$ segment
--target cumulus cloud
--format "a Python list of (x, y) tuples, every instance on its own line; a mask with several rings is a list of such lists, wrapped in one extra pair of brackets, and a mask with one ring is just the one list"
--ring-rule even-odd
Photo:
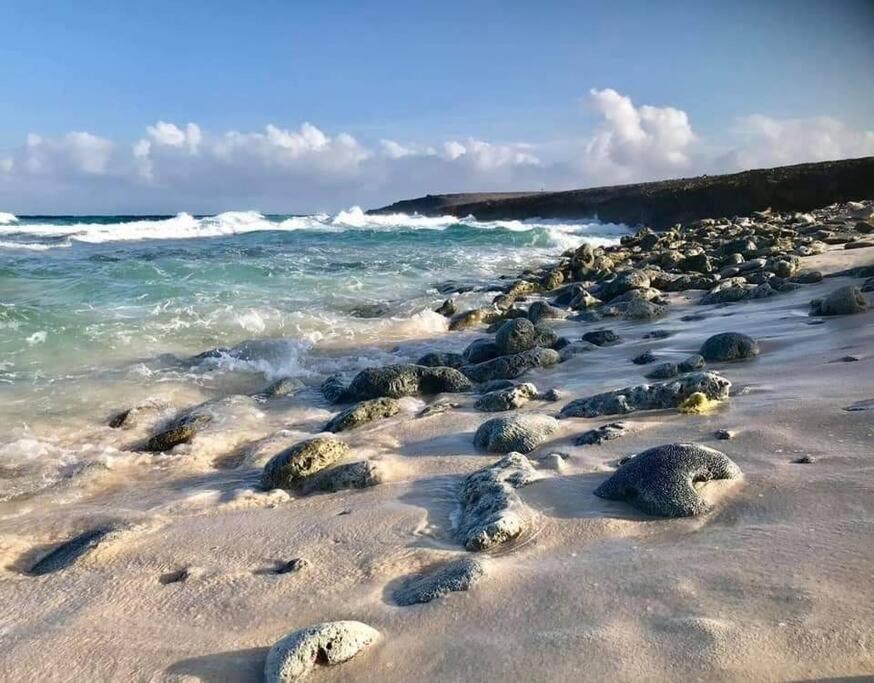
[(355, 203), (372, 206), (409, 196), (441, 192), (555, 189), (640, 181), (807, 161), (874, 154), (874, 131), (856, 130), (833, 118), (779, 120), (756, 114), (734, 122), (720, 141), (703, 141), (694, 131), (688, 113), (674, 107), (640, 104), (612, 89), (591, 90), (586, 103), (599, 118), (594, 130), (571, 139), (534, 145), (523, 142), (498, 142), (471, 137), (427, 142), (384, 140), (368, 143), (346, 133), (325, 131), (308, 122), (292, 128), (272, 124), (256, 131), (207, 131), (196, 124), (159, 121), (145, 126), (143, 135), (132, 142), (113, 141), (83, 130), (53, 137), (30, 133), (19, 148), (0, 153), (0, 208), (20, 212), (207, 212), (250, 207), (269, 212), (335, 210)]
[(696, 140), (687, 113), (674, 107), (635, 106), (631, 99), (612, 89), (591, 89), (589, 100), (590, 106), (603, 117), (603, 122), (585, 147), (582, 163), (588, 173), (611, 182), (619, 182), (675, 175), (688, 169), (691, 165), (690, 152)]
[(738, 119), (733, 133), (738, 138), (736, 148), (717, 158), (713, 168), (739, 170), (743, 169), (872, 155), (874, 151), (874, 130), (860, 131), (852, 129), (842, 122), (830, 117), (780, 120), (759, 114)]

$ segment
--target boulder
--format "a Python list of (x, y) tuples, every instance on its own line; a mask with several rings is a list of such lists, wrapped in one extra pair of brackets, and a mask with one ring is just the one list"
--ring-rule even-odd
[(742, 360), (754, 357), (759, 354), (759, 347), (757, 342), (747, 335), (734, 332), (726, 332), (711, 336), (703, 344), (700, 351), (701, 356), (708, 362), (720, 362)]
[(527, 383), (486, 393), (479, 398), (474, 405), (475, 409), (485, 412), (499, 412), (512, 410), (521, 407), (533, 399), (538, 397), (538, 391), (535, 385)]
[(482, 363), (464, 366), (461, 370), (469, 380), (479, 383), (500, 379), (512, 379), (521, 375), (529, 369), (552, 366), (560, 361), (559, 353), (551, 349), (536, 348), (521, 353), (499, 357)]
[(573, 443), (578, 446), (587, 445), (598, 445), (606, 441), (618, 438), (626, 434), (627, 430), (625, 423), (619, 422), (606, 424), (601, 426), (587, 431), (580, 435)]
[(166, 400), (158, 398), (149, 398), (136, 405), (117, 413), (111, 417), (108, 423), (109, 427), (116, 429), (129, 429), (137, 427), (148, 421), (153, 421), (163, 412), (169, 409), (170, 405)]
[(479, 449), (490, 452), (503, 453), (515, 452), (527, 453), (533, 450), (543, 443), (554, 433), (558, 430), (558, 423), (556, 419), (548, 415), (535, 413), (526, 413), (516, 415), (493, 418), (480, 425), (474, 436), (474, 445)]
[(646, 514), (668, 517), (696, 516), (709, 511), (710, 505), (697, 491), (694, 484), (714, 480), (741, 478), (741, 471), (733, 461), (724, 454), (714, 449), (696, 444), (669, 444), (652, 448), (639, 454), (628, 460), (608, 479), (595, 490), (595, 495), (605, 499), (626, 501)]
[(283, 488), (290, 489), (297, 487), (304, 479), (324, 469), (351, 452), (345, 443), (331, 437), (318, 437), (300, 442), (274, 456), (265, 466), (261, 479), (261, 486), (265, 489)]
[(457, 393), (472, 390), (472, 384), (458, 369), (444, 367), (431, 367), (409, 364), (399, 364), (376, 368), (368, 368), (358, 373), (347, 388), (346, 395), (353, 400), (363, 400), (382, 397), (399, 398), (406, 396), (431, 395), (442, 393)]
[(496, 321), (500, 316), (500, 312), (494, 307), (487, 307), (462, 312), (455, 315), (450, 319), (449, 330), (454, 331), (462, 330), (482, 324), (488, 324)]
[(517, 538), (527, 527), (524, 505), (515, 490), (542, 477), (527, 458), (519, 453), (510, 453), (491, 465), (468, 475), (463, 481), (459, 496), (460, 510), (455, 534), (468, 551), (481, 551), (490, 549)]
[(212, 414), (202, 410), (196, 410), (185, 414), (174, 420), (165, 428), (148, 439), (143, 449), (152, 452), (163, 452), (168, 451), (180, 444), (189, 442), (196, 434), (212, 422)]
[(543, 301), (535, 301), (528, 307), (528, 318), (532, 323), (536, 324), (543, 320), (552, 319), (562, 319), (566, 317), (566, 312), (562, 309), (551, 305)]
[(626, 414), (642, 410), (667, 409), (675, 408), (695, 392), (701, 392), (713, 400), (724, 400), (728, 397), (731, 384), (728, 380), (713, 372), (695, 372), (668, 382), (636, 385), (572, 401), (562, 408), (560, 417), (596, 417), (604, 415)]
[(663, 362), (653, 367), (645, 376), (647, 379), (662, 380), (670, 379), (677, 376), (680, 372), (676, 363), (670, 362)]
[(632, 359), (632, 363), (638, 365), (642, 365), (649, 364), (656, 361), (657, 359), (654, 353), (650, 350), (647, 350), (636, 356)]
[(367, 488), (383, 482), (382, 473), (375, 463), (365, 460), (340, 465), (322, 470), (304, 480), (301, 489), (302, 493), (306, 494), (316, 492), (336, 492), (342, 490)]
[(362, 401), (339, 413), (331, 419), (325, 427), (324, 431), (336, 433), (353, 429), (361, 425), (377, 420), (386, 418), (395, 415), (400, 411), (400, 405), (397, 399), (385, 397)]
[(844, 286), (833, 291), (824, 298), (811, 301), (811, 315), (827, 316), (846, 315), (860, 313), (867, 309), (867, 302), (861, 290), (855, 286)]
[(527, 351), (536, 347), (550, 347), (557, 339), (556, 335), (551, 329), (535, 326), (530, 320), (523, 318), (519, 318), (502, 323), (496, 334), (495, 343), (503, 356)]
[(380, 638), (380, 632), (366, 624), (356, 621), (337, 621), (322, 623), (296, 631), (286, 636), (273, 645), (268, 652), (264, 667), (264, 683), (293, 683), (303, 680), (318, 666), (332, 666), (343, 663), (353, 658)]
[(468, 364), (474, 364), (483, 362), (497, 357), (502, 355), (501, 349), (490, 339), (476, 339), (468, 345), (462, 354)]
[(600, 293), (603, 300), (608, 301), (632, 289), (640, 289), (650, 287), (650, 278), (644, 271), (633, 269), (618, 274), (614, 279), (603, 284)]
[(394, 600), (397, 605), (404, 606), (426, 603), (444, 596), (452, 592), (467, 591), (473, 586), (486, 574), (483, 563), (476, 558), (464, 557), (428, 569), (406, 579), (394, 593)]
[(422, 356), (416, 361), (416, 365), (431, 367), (448, 367), (457, 369), (464, 365), (467, 361), (462, 354), (447, 352), (431, 352)]
[(604, 329), (595, 331), (588, 332), (582, 335), (582, 340), (600, 347), (607, 346), (612, 346), (621, 343), (621, 339), (613, 330)]

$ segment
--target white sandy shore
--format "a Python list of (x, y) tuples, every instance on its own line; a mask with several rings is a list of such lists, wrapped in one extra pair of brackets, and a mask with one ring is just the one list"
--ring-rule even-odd
[[(271, 407), (243, 405), (232, 429), (198, 438), (182, 457), (120, 459), (33, 498), (3, 507), (0, 525), (0, 679), (12, 681), (246, 681), (259, 679), (267, 646), (289, 631), (329, 619), (357, 619), (382, 631), (381, 643), (346, 665), (318, 671), (313, 681), (375, 681), (779, 680), (862, 675), (874, 673), (874, 411), (843, 411), (844, 406), (874, 397), (874, 310), (810, 325), (808, 301), (852, 280), (839, 277), (767, 300), (720, 307), (692, 305), (700, 293), (673, 294), (670, 315), (656, 323), (607, 322), (626, 342), (577, 356), (558, 367), (525, 376), (543, 390), (557, 387), (572, 398), (640, 382), (645, 369), (629, 360), (649, 347), (665, 360), (684, 358), (717, 331), (740, 331), (758, 338), (763, 351), (756, 360), (715, 366), (733, 382), (736, 395), (712, 414), (697, 417), (659, 410), (627, 417), (632, 433), (599, 446), (573, 447), (574, 436), (609, 419), (567, 419), (554, 439), (531, 456), (557, 451), (569, 454), (564, 474), (553, 473), (519, 492), (535, 513), (534, 530), (511, 548), (487, 559), (488, 576), (470, 591), (416, 607), (396, 607), (389, 596), (398, 579), (438, 560), (465, 554), (452, 537), (451, 520), (459, 477), (497, 459), (474, 451), (471, 434), (487, 416), (472, 409), (473, 396), (461, 395), (462, 409), (433, 417), (410, 419), (422, 403), (408, 398), (405, 413), (343, 435), (357, 456), (380, 460), (389, 481), (371, 489), (296, 498), (252, 491), (264, 461), (282, 446), (318, 431), (333, 410), (286, 401)], [(725, 451), (743, 470), (745, 479), (730, 486), (708, 485), (719, 507), (703, 519), (663, 520), (644, 517), (628, 506), (591, 495), (620, 458), (660, 443), (698, 441)], [(21, 572), (44, 549), (106, 519), (135, 525), (62, 572), (34, 578)], [(828, 272), (874, 261), (874, 248), (809, 257), (802, 264)], [(240, 456), (245, 464), (235, 469), (214, 467), (239, 445), (282, 427), (290, 432)], [(309, 559), (309, 568), (284, 576), (261, 572), (297, 556)], [(473, 335), (456, 334), (437, 339), (430, 347), (460, 350)], [(186, 567), (191, 575), (185, 582), (161, 584), (160, 576)], [(556, 329), (575, 338), (591, 325), (563, 322)], [(665, 340), (641, 340), (654, 327), (678, 332)], [(738, 433), (732, 441), (716, 441), (712, 432), (721, 427)], [(522, 410), (556, 412), (557, 405), (534, 401)], [(680, 322), (689, 313), (707, 314), (704, 321)], [(804, 454), (817, 459), (812, 465), (790, 462)], [(848, 354), (859, 356), (859, 362), (830, 362)]]

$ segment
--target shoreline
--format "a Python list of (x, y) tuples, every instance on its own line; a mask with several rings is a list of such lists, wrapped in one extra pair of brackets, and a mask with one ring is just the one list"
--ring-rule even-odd
[[(259, 677), (267, 647), (288, 632), (327, 620), (360, 619), (383, 633), (380, 642), (350, 663), (318, 671), (318, 680), (397, 681), (491, 676), (519, 680), (576, 680), (580, 675), (624, 679), (712, 676), (720, 680), (865, 674), (874, 666), (869, 647), (872, 602), (858, 599), (872, 556), (874, 478), (866, 460), (872, 434), (865, 410), (845, 410), (870, 398), (872, 311), (826, 318), (809, 317), (806, 302), (863, 279), (843, 276), (805, 284), (790, 281), (804, 268), (817, 267), (827, 276), (851, 266), (872, 265), (874, 245), (844, 250), (842, 244), (869, 241), (850, 212), (871, 211), (871, 203), (843, 211), (824, 242), (813, 234), (828, 228), (827, 218), (757, 217), (739, 233), (775, 222), (744, 259), (765, 261), (742, 271), (722, 254), (705, 265), (686, 235), (641, 233), (613, 249), (567, 254), (556, 265), (508, 281), (516, 296), (499, 295), (496, 309), (467, 330), (417, 342), (401, 350), (404, 358), (421, 349), (457, 353), (489, 325), (527, 315), (531, 302), (563, 296), (566, 280), (542, 293), (519, 282), (553, 283), (570, 273), (578, 309), (542, 321), (572, 348), (559, 365), (531, 369), (518, 380), (563, 393), (557, 403), (537, 398), (517, 410), (488, 414), (475, 409), (476, 391), (441, 396), (459, 406), (432, 416), (416, 417), (434, 398), (410, 395), (399, 399), (399, 413), (336, 435), (353, 451), (348, 460), (373, 462), (383, 481), (361, 489), (309, 494), (257, 488), (263, 465), (278, 451), (315, 435), (344, 405), (279, 396), (259, 404), (239, 395), (220, 405), (214, 421), (168, 455), (146, 455), (94, 474), (94, 490), (45, 510), (42, 495), (2, 522), (3, 600), (20, 608), (2, 623), (10, 643), (2, 657), (8, 675), (20, 680), (65, 671), (79, 678), (151, 680), (248, 680)], [(502, 457), (473, 448), (474, 430), (491, 417), (558, 412), (568, 401), (641, 382), (656, 362), (677, 362), (696, 352), (707, 337), (725, 330), (753, 334), (762, 349), (749, 361), (707, 364), (732, 381), (734, 393), (711, 412), (691, 417), (671, 409), (589, 418), (568, 417), (528, 455), (538, 479), (517, 490), (526, 528), (515, 540), (488, 554), (465, 552), (456, 535), (457, 491), (464, 477)], [(716, 509), (699, 517), (660, 520), (592, 494), (617, 468), (618, 460), (658, 444), (696, 441), (727, 453), (745, 474), (740, 483), (708, 483)], [(471, 556), (482, 558), (486, 574), (474, 587), (422, 606), (400, 607), (393, 596), (396, 583), (436, 563)], [(625, 291), (645, 292), (617, 303), (592, 303), (625, 267), (658, 251), (695, 285), (744, 277), (723, 303), (701, 306), (702, 288), (673, 289), (673, 277), (636, 283)], [(35, 578), (27, 573), (49, 550), (99, 522), (123, 523), (124, 531), (57, 571)], [(630, 424), (625, 435), (596, 445), (574, 445), (582, 432), (619, 419)], [(591, 348), (577, 341), (581, 332), (614, 329), (623, 342)], [(706, 239), (721, 240), (730, 222), (696, 228)], [(309, 565), (281, 576), (270, 568), (298, 557)], [(148, 420), (130, 431), (131, 442), (157, 431)], [(650, 349), (659, 359), (639, 366), (629, 360)], [(822, 252), (791, 260), (800, 245)], [(715, 429), (734, 431), (734, 439), (716, 441)], [(655, 329), (674, 333), (664, 338), (643, 338)], [(704, 271), (735, 268), (717, 280)]]

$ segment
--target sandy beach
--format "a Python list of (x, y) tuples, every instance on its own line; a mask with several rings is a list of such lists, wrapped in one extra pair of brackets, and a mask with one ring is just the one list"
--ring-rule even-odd
[[(811, 317), (810, 300), (864, 280), (841, 275), (762, 299), (700, 306), (701, 289), (671, 292), (665, 314), (654, 320), (546, 320), (553, 332), (575, 341), (585, 332), (609, 327), (622, 342), (569, 355), (557, 366), (531, 369), (518, 380), (561, 393), (558, 403), (535, 398), (514, 412), (486, 413), (474, 409), (477, 392), (399, 398), (399, 413), (336, 435), (352, 452), (345, 460), (370, 461), (380, 483), (366, 488), (323, 493), (260, 488), (264, 464), (281, 450), (317, 435), (339, 410), (310, 386), (287, 396), (255, 401), (259, 385), (241, 386), (223, 396), (181, 383), (167, 383), (160, 409), (129, 429), (112, 429), (107, 417), (149, 397), (132, 395), (127, 405), (110, 405), (110, 397), (95, 396), (88, 423), (63, 424), (65, 438), (125, 454), (96, 461), (44, 489), (0, 503), (0, 603), (0, 658), (4, 680), (260, 681), (268, 648), (292, 631), (323, 622), (354, 619), (379, 630), (380, 639), (351, 661), (312, 673), (317, 681), (795, 680), (868, 675), (874, 670), (872, 567), (874, 556), (874, 469), (870, 460), (874, 421), (874, 309), (851, 315)], [(528, 413), (555, 415), (570, 400), (644, 382), (649, 366), (630, 362), (648, 349), (661, 361), (680, 362), (721, 331), (753, 336), (761, 350), (755, 358), (706, 365), (731, 381), (731, 396), (703, 415), (686, 415), (673, 408), (591, 418), (568, 417), (529, 454), (536, 480), (518, 489), (514, 510), (525, 523), (521, 535), (485, 553), (468, 553), (457, 537), (459, 490), (464, 477), (502, 457), (473, 447), (473, 434), (487, 418)], [(696, 485), (711, 511), (694, 517), (660, 518), (593, 494), (627, 456), (670, 443), (698, 443), (725, 453), (742, 470), (742, 478)], [(467, 591), (451, 593), (426, 604), (398, 605), (398, 591), (409, 577), (444, 562), (476, 555), (484, 574)], [(139, 450), (161, 419), (209, 400), (217, 417), (190, 440), (163, 454)], [(484, 333), (484, 325), (461, 331), (409, 335), (385, 344), (385, 358), (409, 363), (428, 351), (459, 352)], [(828, 274), (874, 263), (874, 245), (848, 250), (835, 243), (823, 253), (801, 258), (802, 267)], [(111, 528), (98, 544), (57, 567), (33, 571), (48, 553), (83, 531)], [(598, 445), (574, 445), (579, 434), (621, 419), (627, 433)], [(457, 407), (420, 417), (426, 405), (450, 399)], [(733, 438), (717, 440), (716, 430), (728, 430)], [(653, 330), (671, 334), (645, 338)]]

